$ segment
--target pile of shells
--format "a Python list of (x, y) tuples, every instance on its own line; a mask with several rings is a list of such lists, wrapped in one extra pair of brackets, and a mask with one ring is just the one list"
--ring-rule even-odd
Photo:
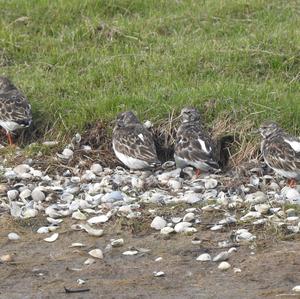
[[(226, 251), (220, 252), (217, 256), (213, 257), (206, 253), (200, 255), (197, 260), (203, 262), (220, 262), (218, 268), (222, 270), (230, 269), (230, 265), (227, 261), (236, 250), (231, 244), (246, 244), (255, 241), (257, 237), (245, 228), (246, 224), (259, 225), (273, 225), (279, 227), (283, 227), (292, 233), (298, 233), (300, 229), (300, 220), (295, 209), (285, 209), (285, 203), (300, 204), (300, 186), (292, 188), (286, 186), (284, 181), (270, 175), (259, 176), (261, 169), (252, 169), (248, 178), (232, 187), (228, 182), (239, 181), (237, 174), (213, 174), (196, 177), (193, 168), (177, 169), (173, 161), (165, 162), (160, 169), (153, 172), (149, 171), (130, 171), (120, 167), (113, 169), (107, 168), (98, 163), (92, 164), (89, 169), (82, 170), (80, 166), (51, 175), (40, 169), (34, 169), (30, 160), (11, 168), (0, 166), (3, 176), (7, 182), (0, 200), (0, 208), (8, 210), (13, 217), (25, 219), (35, 217), (40, 214), (45, 215), (49, 225), (38, 228), (36, 232), (40, 234), (50, 234), (44, 240), (48, 242), (55, 242), (60, 236), (55, 231), (59, 228), (65, 217), (70, 217), (79, 222), (72, 225), (71, 229), (83, 231), (92, 236), (102, 236), (104, 230), (98, 226), (109, 221), (113, 217), (125, 217), (129, 219), (143, 217), (143, 210), (152, 216), (151, 228), (165, 236), (172, 234), (195, 234), (202, 222), (202, 214), (217, 212), (222, 215), (222, 219), (210, 224), (209, 229), (213, 232), (222, 230), (232, 224), (239, 228), (232, 231), (231, 241), (220, 243), (220, 248), (231, 247)], [(173, 206), (177, 204), (185, 203), (190, 206), (180, 215), (172, 216), (157, 214), (157, 209), (140, 209), (148, 203), (159, 206)], [(57, 158), (63, 161), (71, 160), (74, 154), (71, 144), (62, 153), (57, 154)], [(88, 253), (94, 258), (104, 258), (101, 249), (94, 249)], [(112, 240), (110, 246), (123, 246), (124, 239)], [(140, 251), (135, 250), (123, 252), (124, 255), (134, 255)], [(16, 240), (20, 237), (13, 234), (8, 237), (12, 240)], [(192, 244), (199, 244), (201, 240), (194, 239)], [(80, 142), (78, 135), (73, 143)], [(85, 262), (92, 262), (91, 258)]]

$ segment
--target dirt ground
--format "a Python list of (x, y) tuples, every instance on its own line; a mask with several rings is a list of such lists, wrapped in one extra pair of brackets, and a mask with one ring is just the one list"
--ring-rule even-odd
[[(151, 217), (127, 221), (114, 217), (103, 226), (104, 232), (103, 237), (93, 237), (84, 232), (71, 230), (70, 225), (77, 222), (69, 218), (64, 219), (64, 223), (59, 230), (59, 238), (53, 243), (44, 242), (45, 235), (35, 234), (36, 229), (46, 223), (45, 217), (38, 217), (27, 222), (14, 220), (4, 212), (0, 217), (1, 232), (0, 241), (1, 246), (0, 255), (9, 254), (13, 256), (13, 262), (0, 264), (0, 298), (150, 298), (237, 298), (298, 298), (291, 290), (294, 286), (300, 284), (300, 238), (285, 240), (263, 229), (254, 232), (258, 237), (256, 244), (241, 246), (229, 259), (232, 268), (224, 272), (218, 270), (216, 262), (196, 262), (196, 257), (205, 251), (213, 256), (223, 250), (218, 247), (217, 242), (230, 239), (230, 234), (235, 227), (229, 227), (221, 232), (210, 232), (208, 223), (218, 215), (201, 218), (203, 223), (195, 226), (199, 231), (193, 236), (178, 234), (166, 238), (150, 228)], [(88, 257), (87, 251), (97, 247), (104, 251), (104, 259), (88, 266), (83, 264)], [(122, 247), (114, 248), (106, 253), (104, 249), (112, 238), (123, 238), (125, 243)], [(133, 256), (125, 256), (121, 253), (134, 247), (147, 249), (151, 251)], [(64, 286), (70, 289), (89, 288), (89, 292), (65, 294)], [(9, 241), (7, 237), (8, 232), (17, 232), (22, 238), (18, 241)], [(81, 242), (87, 246), (81, 248), (69, 248), (72, 242)], [(165, 277), (153, 277), (153, 271), (165, 271)], [(190, 242), (195, 236), (203, 240), (201, 244), (195, 245)], [(77, 279), (82, 279), (86, 281), (84, 285), (78, 286)], [(241, 268), (241, 273), (234, 273), (233, 267)], [(158, 257), (162, 257), (161, 262), (154, 261)]]

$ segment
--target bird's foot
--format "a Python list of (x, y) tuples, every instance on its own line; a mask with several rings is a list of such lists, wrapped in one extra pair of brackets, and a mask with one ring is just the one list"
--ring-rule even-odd
[(197, 179), (199, 177), (201, 173), (200, 169), (196, 169), (195, 174)]

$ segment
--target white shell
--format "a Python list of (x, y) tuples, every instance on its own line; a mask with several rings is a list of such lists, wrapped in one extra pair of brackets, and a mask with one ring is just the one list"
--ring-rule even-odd
[(91, 258), (88, 258), (84, 263), (84, 265), (90, 265), (94, 263), (95, 263), (95, 259)]
[(154, 277), (161, 277), (165, 276), (165, 273), (162, 271), (158, 271), (160, 272), (153, 272)]
[(16, 200), (19, 196), (19, 192), (16, 190), (9, 190), (8, 192), (7, 190), (7, 195), (8, 199), (12, 201)]
[(300, 285), (296, 286), (291, 290), (295, 292), (300, 292)]
[(90, 255), (95, 258), (102, 259), (103, 259), (103, 253), (101, 249), (94, 249), (88, 252), (89, 254)]
[(113, 239), (111, 241), (111, 246), (116, 247), (118, 247), (124, 245), (124, 241), (121, 237), (120, 239), (115, 239), (117, 240)]
[(195, 214), (191, 212), (189, 213), (187, 213), (183, 218), (183, 222), (190, 222), (194, 220), (195, 218)]
[(69, 246), (70, 248), (77, 247), (82, 247), (86, 246), (82, 243), (73, 243)]
[(20, 236), (16, 233), (13, 232), (8, 234), (8, 239), (14, 241), (21, 239), (20, 238)]
[(174, 228), (174, 230), (178, 233), (185, 232), (187, 228), (191, 226), (192, 224), (189, 222), (181, 222), (177, 224), (176, 224)]
[(220, 252), (217, 256), (216, 255), (213, 259), (214, 262), (218, 262), (225, 261), (228, 259), (230, 254), (226, 251), (222, 251), (224, 252)]
[(71, 228), (75, 230), (85, 230), (89, 235), (96, 236), (98, 237), (103, 235), (103, 230), (101, 229), (95, 229), (91, 227), (87, 224), (79, 224), (75, 225), (72, 225)]
[(90, 224), (95, 224), (104, 223), (108, 221), (110, 219), (105, 215), (99, 215), (101, 216), (97, 216), (90, 218), (87, 222)]
[(122, 254), (126, 256), (130, 256), (138, 254), (138, 251), (134, 250), (128, 250), (130, 251), (126, 251), (122, 253)]
[(158, 216), (156, 216), (151, 223), (151, 228), (158, 230), (160, 230), (165, 227), (166, 227), (167, 223), (162, 217)]
[(202, 254), (199, 256), (198, 256), (196, 260), (199, 261), (205, 262), (206, 261), (211, 261), (211, 257), (208, 253), (204, 253)]
[(44, 241), (49, 242), (55, 242), (58, 238), (59, 234), (57, 233), (55, 233), (49, 237), (44, 239)]
[(41, 234), (48, 233), (49, 233), (49, 228), (47, 227), (40, 227), (37, 231), (37, 233)]
[(72, 217), (73, 219), (80, 220), (86, 220), (86, 218), (85, 214), (84, 214), (79, 210), (74, 212), (73, 211)]
[(174, 232), (174, 229), (171, 227), (167, 226), (167, 227), (162, 228), (160, 231), (161, 234), (166, 235), (167, 235)]
[(218, 269), (222, 270), (223, 271), (229, 270), (228, 269), (232, 266), (227, 262), (224, 261), (219, 264)]

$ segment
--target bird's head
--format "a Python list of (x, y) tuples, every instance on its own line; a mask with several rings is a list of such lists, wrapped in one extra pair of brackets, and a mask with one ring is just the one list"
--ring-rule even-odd
[(267, 138), (276, 134), (281, 131), (281, 128), (275, 122), (271, 121), (267, 121), (263, 123), (262, 123), (259, 129), (259, 131), (263, 138)]
[(197, 109), (193, 107), (186, 107), (181, 110), (181, 114), (182, 122), (189, 122), (200, 121), (200, 115)]
[(0, 91), (5, 92), (9, 91), (10, 90), (15, 89), (15, 87), (8, 78), (4, 77), (5, 76), (0, 76)]
[(134, 124), (140, 123), (136, 116), (135, 115), (132, 111), (125, 111), (127, 112), (123, 112), (119, 114), (118, 115), (116, 121), (116, 126), (121, 127), (125, 127)]

